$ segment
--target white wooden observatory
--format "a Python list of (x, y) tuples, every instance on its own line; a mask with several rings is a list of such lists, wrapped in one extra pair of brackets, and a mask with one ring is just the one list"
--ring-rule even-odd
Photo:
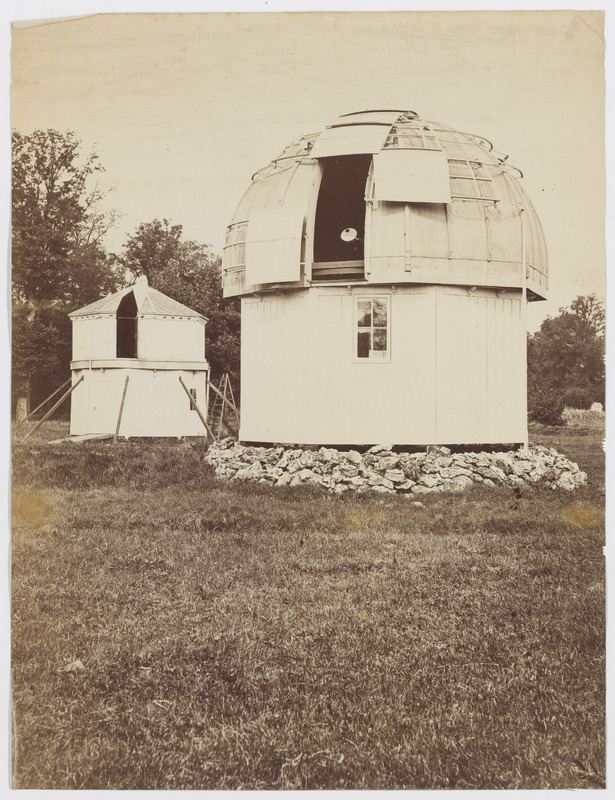
[(73, 339), (71, 423), (70, 435), (115, 434), (125, 437), (174, 437), (207, 435), (199, 415), (207, 411), (207, 383), (209, 366), (205, 358), (205, 326), (207, 321), (203, 316), (150, 287), (145, 277), (140, 277), (133, 285), (70, 314), (73, 325)]
[(422, 119), (414, 111), (362, 111), (342, 116), (323, 131), (300, 138), (254, 176), (228, 227), (223, 266), (224, 295), (242, 297), (241, 368), (241, 440), (251, 442), (362, 445), (381, 443), (404, 445), (500, 443), (524, 443), (527, 435), (526, 394), (526, 303), (547, 296), (547, 263), (545, 243), (539, 220), (520, 182), (521, 174), (487, 139)]

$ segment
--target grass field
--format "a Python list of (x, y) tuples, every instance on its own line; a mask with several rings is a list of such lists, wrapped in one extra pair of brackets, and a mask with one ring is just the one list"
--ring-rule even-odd
[(26, 789), (264, 789), (601, 788), (605, 779), (604, 468), (600, 428), (533, 428), (531, 440), (559, 449), (588, 473), (588, 486), (572, 494), (533, 487), (518, 491), (477, 487), (461, 495), (433, 494), (414, 498), (365, 494), (333, 496), (321, 490), (218, 483), (202, 461), (205, 445), (183, 442), (45, 443), (66, 431), (62, 423), (50, 423), (26, 442), (14, 445), (12, 584), (14, 787)]

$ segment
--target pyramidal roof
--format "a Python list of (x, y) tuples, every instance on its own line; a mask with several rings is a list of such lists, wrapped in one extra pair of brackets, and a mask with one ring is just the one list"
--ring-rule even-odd
[(115, 315), (122, 299), (133, 291), (139, 315), (148, 316), (156, 316), (193, 317), (206, 319), (203, 315), (174, 300), (161, 292), (149, 286), (146, 276), (140, 276), (132, 285), (107, 296), (69, 314), (70, 318), (86, 316)]

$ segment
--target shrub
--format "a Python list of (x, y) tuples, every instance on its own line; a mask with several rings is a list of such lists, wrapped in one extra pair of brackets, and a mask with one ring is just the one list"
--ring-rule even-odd
[(530, 420), (541, 424), (555, 426), (564, 425), (562, 414), (564, 409), (564, 395), (560, 390), (550, 387), (529, 384), (528, 389), (528, 416)]
[(586, 387), (572, 387), (563, 392), (563, 398), (564, 406), (570, 408), (588, 410), (596, 399), (595, 394), (592, 390)]

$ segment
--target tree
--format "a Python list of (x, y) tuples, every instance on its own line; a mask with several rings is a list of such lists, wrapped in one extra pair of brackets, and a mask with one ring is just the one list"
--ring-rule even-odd
[(12, 132), (12, 201), (13, 391), (26, 400), (21, 405), (26, 408), (31, 390), (35, 399), (41, 400), (69, 376), (71, 329), (67, 315), (69, 311), (95, 300), (116, 288), (117, 281), (103, 245), (104, 236), (116, 220), (116, 212), (102, 210), (103, 193), (94, 179), (103, 169), (95, 152), (81, 157), (80, 142), (72, 131), (63, 133), (50, 129), (37, 131), (27, 136), (16, 131)]
[(528, 337), (528, 396), (530, 417), (540, 404), (546, 410), (553, 405), (552, 419), (559, 416), (568, 399), (576, 404), (588, 405), (594, 401), (604, 402), (605, 385), (604, 342), (605, 319), (604, 306), (594, 295), (577, 297), (568, 308), (561, 308), (559, 316), (545, 319), (537, 333)]
[[(593, 331), (596, 337), (604, 337), (605, 331), (605, 312), (604, 303), (597, 300), (595, 294), (587, 296), (579, 296), (570, 304), (570, 311), (586, 324), (589, 330)], [(560, 312), (565, 313), (565, 309), (560, 309)]]
[(12, 263), (13, 297), (18, 302), (47, 301), (52, 299), (65, 302), (75, 307), (92, 302), (115, 288), (115, 277), (103, 246), (104, 236), (116, 220), (116, 212), (101, 210), (101, 202), (106, 194), (99, 189), (97, 181), (90, 189), (90, 179), (103, 170), (94, 151), (81, 159), (79, 139), (71, 132), (61, 133), (51, 130), (38, 130), (28, 136), (12, 131)]
[(37, 404), (69, 378), (69, 364), (71, 356), (71, 323), (64, 309), (50, 304), (39, 304), (34, 312), (29, 304), (14, 304), (12, 310), (12, 383), (15, 390), (14, 397), (17, 419), (27, 416), (30, 390)]
[(239, 307), (236, 300), (222, 300), (221, 261), (212, 251), (210, 247), (192, 240), (182, 240), (183, 228), (164, 219), (140, 224), (134, 235), (128, 237), (122, 254), (116, 260), (126, 272), (128, 277), (146, 276), (151, 286), (207, 317), (207, 359), (210, 363), (213, 380), (218, 379), (225, 371), (230, 373), (234, 387), (239, 387), (240, 325)]

